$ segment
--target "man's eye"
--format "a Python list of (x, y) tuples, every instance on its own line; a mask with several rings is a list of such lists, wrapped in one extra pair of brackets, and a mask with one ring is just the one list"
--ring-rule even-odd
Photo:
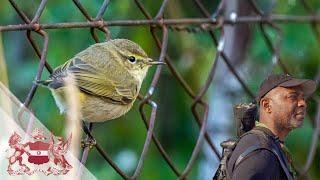
[(297, 96), (295, 95), (290, 95), (289, 98), (292, 99), (297, 99)]
[(136, 58), (134, 56), (130, 56), (129, 58), (128, 56), (128, 60), (132, 63), (135, 63), (136, 62)]

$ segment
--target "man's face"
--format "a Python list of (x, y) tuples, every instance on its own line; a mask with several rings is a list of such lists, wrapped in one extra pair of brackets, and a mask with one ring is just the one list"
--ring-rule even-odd
[(300, 89), (299, 86), (297, 87), (292, 87), (288, 88), (282, 87), (277, 87), (275, 88), (267, 94), (267, 96), (270, 100), (271, 115), (273, 116), (275, 121), (275, 125), (279, 128), (284, 128), (290, 130), (297, 128), (302, 126), (306, 111), (306, 104), (304, 94)]

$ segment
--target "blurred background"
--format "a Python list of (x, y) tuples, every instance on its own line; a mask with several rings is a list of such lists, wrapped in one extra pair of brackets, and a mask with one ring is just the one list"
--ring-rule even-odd
[[(155, 127), (155, 133), (179, 170), (183, 170), (188, 162), (198, 136), (199, 128), (191, 111), (191, 107), (193, 100), (186, 92), (168, 69), (164, 67), (162, 71), (158, 85), (152, 98), (158, 105), (158, 109)], [(277, 59), (269, 48), (260, 29), (259, 23), (224, 25), (225, 42), (224, 51), (232, 64), (251, 92), (256, 93), (262, 80), (271, 72), (282, 73), (282, 68), (275, 63)], [(273, 44), (279, 48), (279, 57), (290, 73), (298, 77), (319, 80), (320, 76), (320, 61), (319, 57), (320, 44), (310, 23), (278, 23), (281, 33), (273, 28), (268, 27), (264, 29)], [(174, 66), (190, 86), (194, 92), (198, 92), (205, 82), (213, 64), (217, 50), (207, 31), (198, 31), (194, 32), (169, 30), (168, 54)], [(219, 60), (216, 72), (212, 83), (202, 100), (209, 103), (208, 131), (214, 143), (219, 146), (220, 142), (234, 136), (236, 132), (232, 109), (235, 104), (251, 102), (253, 100), (243, 88), (222, 60)], [(93, 126), (93, 134), (121, 169), (128, 174), (132, 174), (136, 167), (146, 136), (146, 130), (139, 113), (139, 101), (137, 101), (131, 111), (121, 118)], [(2, 50), (0, 50), (0, 78), (20, 100), (24, 101), (31, 87), (37, 71), (38, 63), (38, 58), (27, 39), (25, 31), (9, 31), (1, 33), (2, 39)], [(60, 65), (80, 51), (95, 43), (90, 33), (90, 28), (77, 28), (75, 29), (54, 29), (46, 30), (49, 36), (49, 42), (47, 58), (48, 63), (53, 67)], [(305, 120), (303, 127), (294, 131), (287, 137), (286, 144), (291, 151), (295, 166), (302, 169), (308, 156), (314, 130), (317, 123), (315, 119), (317, 107), (315, 99), (308, 99), (308, 115)], [(64, 134), (65, 119), (59, 112), (49, 90), (39, 87), (31, 104), (30, 108), (48, 129), (59, 135)], [(72, 1), (57, 0), (48, 2), (40, 19), (40, 23), (77, 22), (87, 22), (84, 17)], [(119, 38), (126, 38), (139, 43), (151, 58), (158, 59), (160, 54), (150, 32), (150, 26), (132, 26), (130, 27), (109, 27), (112, 39)], [(176, 176), (161, 156), (152, 142), (139, 179), (176, 179)], [(273, 14), (296, 15), (313, 15), (304, 8), (302, 1), (296, 0), (275, 1), (271, 0), (255, 0), (256, 4), (264, 15)], [(192, 179), (211, 179), (218, 165), (218, 159), (210, 148), (205, 143), (188, 177)], [(132, 0), (111, 1), (103, 17), (104, 21), (134, 19), (146, 19)], [(173, 0), (168, 3), (164, 16), (166, 19), (175, 18), (198, 18), (203, 17), (193, 0)], [(99, 179), (122, 179), (101, 157), (96, 150), (92, 148), (85, 166)], [(225, 4), (224, 16), (229, 17), (233, 12), (240, 16), (257, 16), (253, 7), (246, 1), (227, 0)], [(25, 24), (7, 0), (0, 0), (0, 26), (12, 24)], [(18, 6), (31, 18), (35, 13), (41, 0), (17, 1)], [(314, 160), (308, 174), (309, 179), (319, 179), (320, 175), (319, 145), (317, 142)], [(97, 14), (103, 0), (80, 0), (82, 4), (93, 17)], [(154, 1), (140, 0), (154, 18), (160, 8), (162, 1)], [(156, 68), (151, 68), (141, 90), (141, 94), (146, 94)], [(220, 1), (201, 0), (206, 8), (213, 15)], [(316, 14), (320, 9), (320, 1), (312, 0), (307, 2)], [(33, 33), (36, 42), (42, 46), (44, 40), (38, 35)], [(50, 75), (45, 69), (41, 79), (45, 79)], [(105, 35), (97, 31), (99, 36), (102, 41)], [(222, 33), (218, 30), (214, 30), (217, 35)], [(161, 28), (158, 32), (161, 38)], [(317, 96), (320, 91), (318, 87)]]

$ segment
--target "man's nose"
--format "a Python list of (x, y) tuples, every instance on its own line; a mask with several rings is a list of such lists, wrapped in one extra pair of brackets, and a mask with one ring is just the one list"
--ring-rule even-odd
[(306, 102), (304, 98), (300, 98), (298, 102), (298, 107), (306, 107), (306, 105), (307, 107)]

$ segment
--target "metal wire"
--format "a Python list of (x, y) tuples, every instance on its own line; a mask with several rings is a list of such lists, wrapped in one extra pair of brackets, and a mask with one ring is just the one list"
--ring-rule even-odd
[[(153, 131), (156, 119), (157, 105), (152, 99), (153, 94), (156, 89), (163, 66), (158, 66), (146, 95), (139, 95), (140, 102), (139, 111), (147, 131), (145, 142), (136, 168), (132, 176), (128, 175), (121, 170), (102, 147), (92, 134), (92, 122), (88, 127), (84, 124), (83, 129), (87, 136), (87, 140), (94, 140), (94, 146), (99, 153), (122, 178), (127, 179), (137, 179), (139, 176), (143, 167), (143, 163), (152, 140), (154, 142), (160, 154), (174, 173), (180, 179), (186, 179), (193, 166), (198, 157), (204, 141), (208, 143), (214, 154), (219, 158), (222, 158), (214, 144), (212, 139), (206, 131), (209, 105), (203, 98), (212, 83), (219, 59), (223, 60), (232, 74), (233, 74), (249, 97), (254, 98), (254, 94), (239, 75), (224, 51), (224, 44), (225, 38), (224, 29), (224, 25), (244, 24), (258, 24), (263, 37), (274, 59), (274, 66), (279, 65), (285, 73), (290, 73), (288, 69), (281, 60), (280, 55), (280, 46), (283, 34), (278, 24), (283, 23), (309, 23), (319, 43), (320, 41), (320, 32), (316, 26), (320, 21), (320, 17), (312, 7), (304, 0), (300, 0), (301, 4), (310, 15), (306, 16), (265, 14), (256, 4), (254, 0), (248, 0), (256, 15), (251, 16), (227, 17), (223, 16), (225, 5), (225, 0), (222, 0), (215, 12), (210, 13), (200, 0), (193, 0), (203, 18), (164, 19), (164, 13), (170, 0), (163, 0), (156, 16), (152, 17), (141, 2), (137, 0), (134, 1), (137, 7), (146, 18), (139, 20), (126, 20), (104, 21), (103, 16), (107, 9), (110, 2), (109, 0), (104, 0), (94, 19), (79, 0), (73, 0), (74, 4), (85, 18), (88, 22), (39, 23), (42, 13), (46, 7), (47, 0), (42, 0), (34, 16), (30, 19), (13, 0), (9, 0), (11, 5), (25, 24), (0, 25), (0, 32), (11, 31), (26, 31), (26, 35), (40, 61), (34, 81), (40, 80), (44, 67), (51, 73), (53, 71), (46, 59), (49, 41), (49, 37), (45, 30), (53, 29), (90, 28), (91, 37), (97, 42), (100, 41), (96, 33), (97, 29), (103, 32), (107, 40), (112, 37), (107, 27), (114, 26), (132, 26), (136, 27), (141, 26), (149, 26), (151, 35), (160, 52), (159, 61), (165, 61), (171, 73), (187, 93), (193, 100), (191, 110), (200, 130), (192, 153), (184, 169), (178, 169)], [(180, 32), (197, 33), (208, 33), (217, 49), (210, 72), (205, 83), (196, 94), (173, 65), (171, 59), (167, 53), (169, 34), (169, 30)], [(315, 127), (312, 142), (305, 166), (299, 171), (302, 177), (307, 173), (314, 159), (320, 132), (320, 104), (319, 97), (315, 95), (312, 97), (316, 100), (318, 109), (315, 121)], [(33, 84), (24, 102), (24, 106), (28, 107), (36, 93), (38, 84)], [(266, 31), (268, 27), (273, 29), (277, 32), (278, 40), (274, 44)], [(43, 46), (41, 50), (32, 37), (34, 33), (39, 34), (43, 40)], [(90, 148), (85, 146), (82, 153), (81, 163), (85, 165)], [(149, 119), (143, 111), (146, 105), (150, 106), (152, 109)], [(156, 31), (162, 31), (162, 41), (158, 36)], [(216, 29), (221, 32), (218, 38), (215, 33)], [(198, 112), (199, 107), (203, 109), (202, 113)], [(319, 80), (320, 71), (315, 79)]]

